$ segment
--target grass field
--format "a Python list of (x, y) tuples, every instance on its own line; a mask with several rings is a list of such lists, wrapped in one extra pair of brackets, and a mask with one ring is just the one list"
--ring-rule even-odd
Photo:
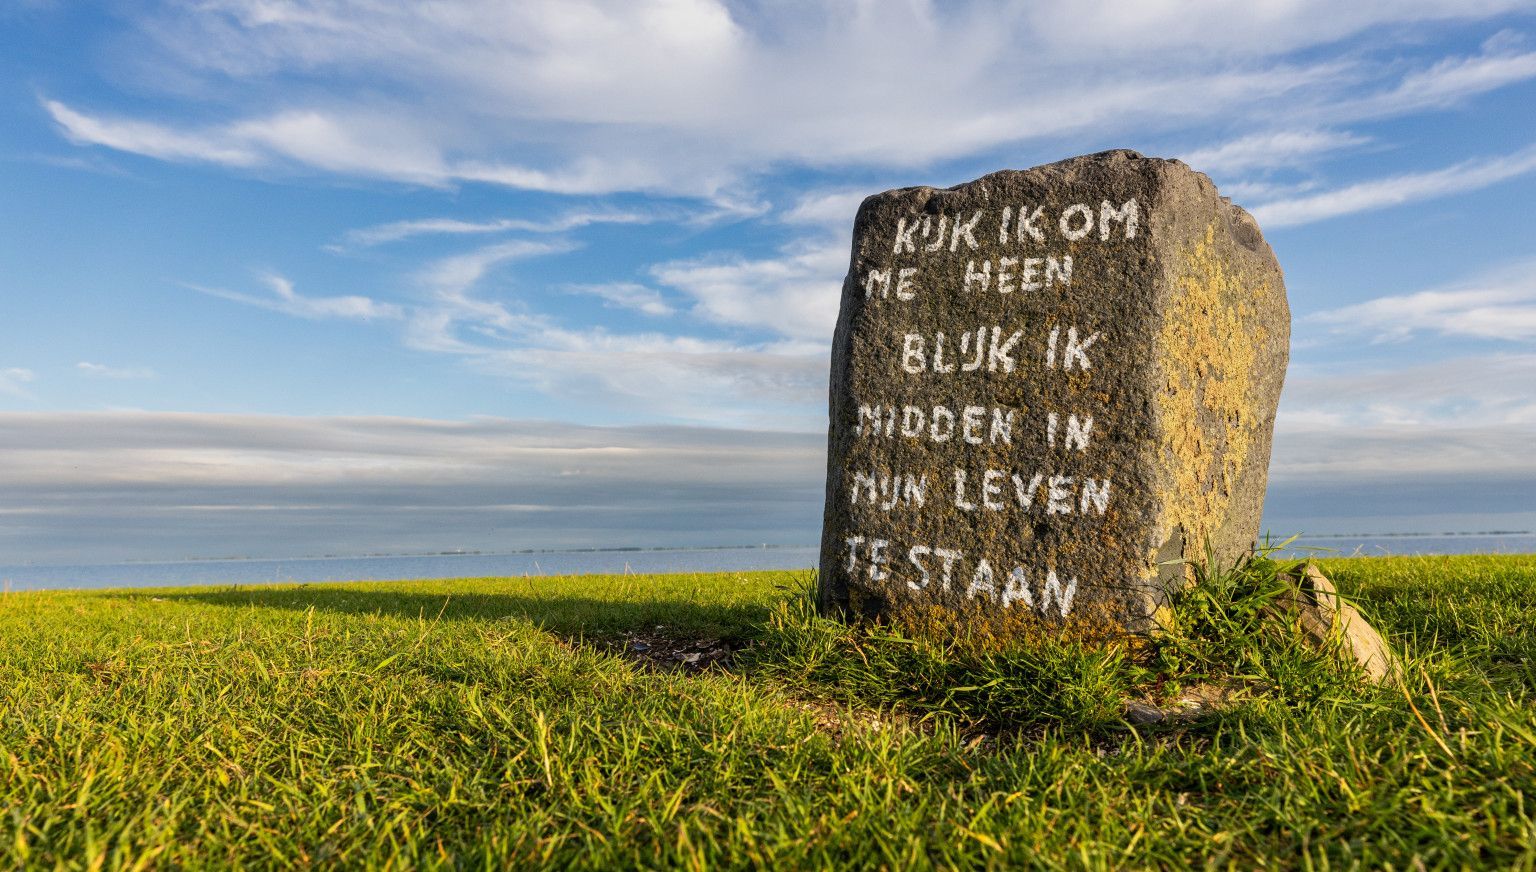
[[(1405, 653), (1404, 682), (1368, 688), (1279, 633), (1225, 641), (1218, 631), (1246, 620), (1232, 601), (1193, 609), (1182, 631), (1158, 646), (1091, 648), (1064, 643), (1011, 648), (919, 640), (817, 620), (806, 606), (807, 574), (517, 579), (17, 594), (0, 597), (0, 866), (110, 869), (178, 866), (553, 867), (1055, 867), (1536, 868), (1536, 556), (1336, 559), (1324, 567)], [(1237, 689), (1231, 705), (1192, 722), (1133, 728), (1123, 717), (1127, 698), (1159, 699), (1213, 680)]]

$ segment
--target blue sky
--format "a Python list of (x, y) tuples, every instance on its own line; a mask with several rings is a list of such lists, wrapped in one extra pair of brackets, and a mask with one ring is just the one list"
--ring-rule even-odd
[(1285, 269), (1294, 318), (1292, 366), (1278, 427), (1268, 523), (1278, 531), (1536, 528), (1536, 99), (1536, 3), (1495, 0), (1364, 2), (719, 3), (714, 0), (402, 3), (245, 1), (81, 3), (13, 1), (0, 8), (0, 271), (0, 549), (22, 561), (501, 547), (815, 541), (820, 512), (827, 350), (857, 200), (889, 186), (957, 184), (985, 173), (1120, 146), (1187, 161), (1257, 216)]

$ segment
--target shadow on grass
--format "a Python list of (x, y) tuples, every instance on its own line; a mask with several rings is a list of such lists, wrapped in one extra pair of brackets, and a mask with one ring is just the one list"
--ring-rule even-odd
[(703, 604), (674, 597), (616, 600), (570, 595), (505, 592), (432, 594), (406, 591), (356, 590), (299, 587), (279, 589), (238, 589), (181, 593), (157, 593), (159, 599), (230, 607), (305, 610), (362, 615), (379, 615), (409, 619), (487, 621), (509, 618), (525, 618), (548, 631), (573, 636), (613, 636), (665, 628), (675, 633), (740, 639), (760, 634), (769, 609), (761, 604)]

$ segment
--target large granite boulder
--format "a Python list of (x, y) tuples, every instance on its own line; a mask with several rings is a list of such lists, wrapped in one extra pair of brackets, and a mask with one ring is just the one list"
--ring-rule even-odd
[(1032, 615), (1054, 625), (1077, 618), (1139, 631), (1150, 629), (1169, 592), (1192, 578), (1185, 560), (1233, 563), (1252, 547), (1260, 520), (1274, 417), (1288, 356), (1289, 315), (1280, 267), (1250, 215), (1218, 194), (1210, 179), (1179, 162), (1115, 150), (1021, 171), (1002, 171), (945, 191), (917, 186), (870, 196), (858, 210), (832, 355), (828, 470), (819, 595), (824, 612), (887, 617), (911, 606), (955, 612), (957, 621)]

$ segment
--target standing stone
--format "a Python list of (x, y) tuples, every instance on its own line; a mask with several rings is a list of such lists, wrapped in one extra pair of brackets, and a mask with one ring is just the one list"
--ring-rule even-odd
[(1079, 619), (1137, 631), (1150, 630), (1169, 593), (1190, 578), (1184, 560), (1231, 565), (1252, 547), (1260, 521), (1274, 418), (1288, 356), (1289, 316), (1280, 267), (1250, 215), (1219, 195), (1207, 177), (1178, 162), (1114, 150), (1022, 171), (1001, 171), (952, 189), (904, 188), (866, 198), (858, 212), (832, 354), (828, 472), (819, 595), (824, 612), (893, 617), (909, 607), (952, 609), (961, 622), (1033, 615), (1055, 625)]

